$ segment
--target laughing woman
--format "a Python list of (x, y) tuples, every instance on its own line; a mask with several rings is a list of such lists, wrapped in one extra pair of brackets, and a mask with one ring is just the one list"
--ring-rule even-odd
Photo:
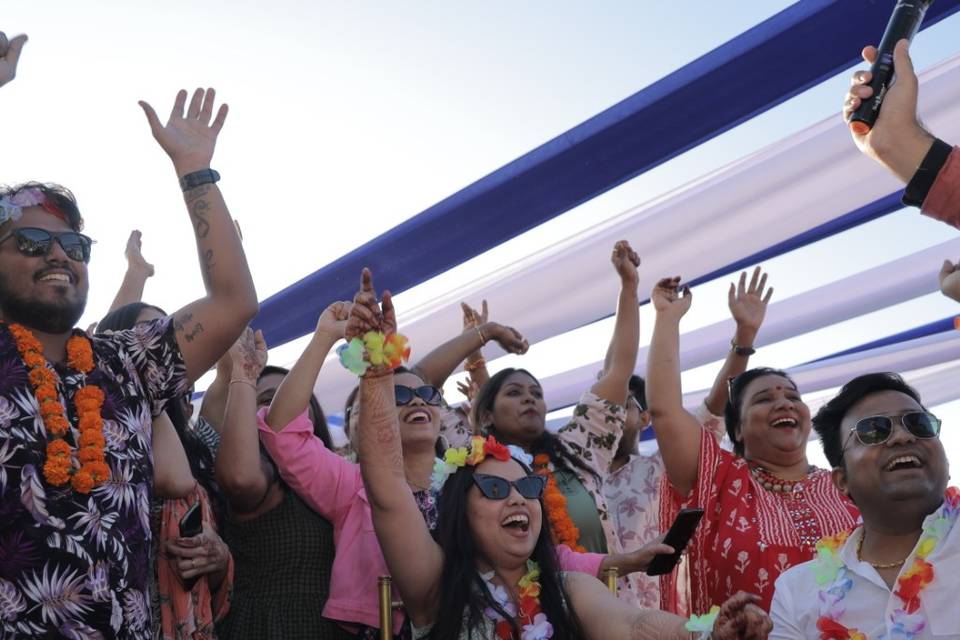
[[(612, 596), (600, 582), (587, 575), (559, 571), (542, 499), (547, 480), (511, 455), (511, 450), (491, 438), (473, 440), (470, 450), (447, 458), (446, 472), (456, 469), (446, 481), (440, 501), (438, 528), (433, 536), (426, 525), (408, 481), (404, 427), (395, 408), (395, 374), (389, 366), (370, 366), (361, 373), (359, 432), (360, 465), (376, 533), (388, 565), (412, 622), (413, 637), (434, 639), (479, 638), (486, 640), (602, 639), (691, 638), (683, 619), (665, 612), (638, 609)], [(765, 638), (772, 624), (753, 603), (755, 597), (740, 593), (723, 605), (713, 625), (711, 638)], [(359, 337), (371, 330), (389, 338), (396, 333), (396, 322), (389, 294), (384, 294), (382, 311), (374, 301), (361, 313), (356, 303), (347, 328), (347, 338)], [(373, 288), (368, 279), (364, 289)]]
[[(693, 301), (689, 289), (679, 290), (679, 277), (661, 280), (650, 295), (657, 315), (649, 353), (647, 393), (668, 483), (661, 495), (661, 527), (667, 527), (682, 506), (702, 507), (706, 512), (688, 549), (690, 561), (691, 604), (694, 612), (701, 613), (740, 590), (760, 594), (762, 607), (769, 610), (775, 579), (789, 567), (811, 559), (818, 539), (852, 528), (856, 524), (857, 508), (833, 486), (830, 472), (810, 465), (805, 454), (811, 427), (810, 412), (793, 381), (783, 371), (761, 368), (748, 370), (732, 380), (724, 418), (729, 438), (734, 444), (734, 453), (722, 450), (715, 439), (682, 405), (679, 359), (679, 322)], [(670, 610), (675, 585), (668, 575), (662, 582), (662, 607)]]

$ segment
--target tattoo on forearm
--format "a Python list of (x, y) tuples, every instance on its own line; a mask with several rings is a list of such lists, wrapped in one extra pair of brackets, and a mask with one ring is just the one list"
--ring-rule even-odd
[(175, 331), (178, 333), (184, 333), (186, 330), (186, 323), (190, 321), (193, 317), (191, 312), (184, 312), (180, 317), (175, 316), (173, 320)]
[(392, 395), (388, 398), (381, 385), (371, 388), (363, 388), (367, 386), (362, 381), (362, 397), (360, 420), (361, 420), (361, 443), (367, 437), (371, 437), (376, 444), (376, 450), (375, 455), (383, 462), (383, 466), (403, 470), (402, 447), (397, 423), (395, 399)]
[(195, 339), (197, 335), (203, 333), (204, 329), (203, 325), (199, 322), (194, 325), (191, 331), (184, 334), (185, 338), (187, 342), (191, 342)]
[(201, 185), (201, 186), (186, 193), (185, 198), (190, 215), (194, 222), (195, 231), (198, 238), (206, 238), (210, 230), (210, 224), (207, 218), (210, 208), (210, 203), (204, 198), (210, 191), (210, 185)]
[(203, 259), (203, 263), (204, 273), (209, 275), (210, 272), (215, 263), (213, 259), (214, 253), (212, 249), (207, 249), (204, 253)]

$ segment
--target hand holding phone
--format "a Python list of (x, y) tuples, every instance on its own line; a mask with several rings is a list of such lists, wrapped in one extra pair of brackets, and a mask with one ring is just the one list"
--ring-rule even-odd
[(682, 509), (664, 538), (663, 543), (673, 548), (675, 552), (671, 554), (659, 554), (655, 556), (646, 570), (646, 574), (652, 576), (666, 574), (673, 570), (680, 558), (683, 551), (687, 546), (704, 514), (704, 510), (699, 508)]
[[(202, 533), (202, 511), (201, 504), (198, 500), (187, 511), (181, 519), (179, 523), (179, 537), (186, 538), (194, 537)], [(190, 591), (198, 580), (200, 576), (196, 576), (182, 580), (185, 591)]]

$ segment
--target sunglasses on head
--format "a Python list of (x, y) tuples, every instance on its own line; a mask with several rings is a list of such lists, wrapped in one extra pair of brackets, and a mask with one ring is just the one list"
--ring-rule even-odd
[(492, 500), (502, 500), (507, 498), (510, 493), (511, 487), (515, 487), (520, 495), (526, 499), (538, 499), (542, 496), (546, 482), (546, 477), (535, 475), (529, 475), (513, 481), (509, 481), (498, 476), (475, 473), (473, 477), (474, 483), (486, 498)]
[(440, 390), (436, 386), (424, 385), (416, 388), (400, 385), (394, 385), (396, 406), (403, 406), (409, 404), (417, 397), (424, 401), (427, 405), (434, 406), (440, 405), (442, 397)]
[[(896, 417), (884, 416), (871, 416), (860, 420), (850, 429), (851, 433), (848, 440), (855, 435), (860, 443), (866, 446), (878, 445), (887, 441), (892, 434)], [(931, 413), (924, 411), (904, 413), (898, 418), (907, 431), (916, 438), (929, 439), (937, 437), (940, 431), (941, 421)]]
[(85, 263), (89, 262), (93, 240), (85, 235), (74, 231), (52, 232), (44, 229), (28, 227), (22, 227), (15, 230), (0, 241), (0, 245), (13, 237), (16, 241), (16, 247), (21, 254), (30, 257), (46, 256), (50, 253), (54, 241), (58, 242), (66, 255), (72, 260)]

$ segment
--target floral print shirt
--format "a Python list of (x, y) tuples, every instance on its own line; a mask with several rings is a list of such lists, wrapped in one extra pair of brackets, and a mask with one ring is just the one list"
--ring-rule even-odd
[[(169, 317), (123, 331), (92, 338), (96, 369), (87, 376), (88, 382), (100, 387), (106, 395), (103, 410), (106, 459), (111, 471), (111, 480), (84, 496), (68, 486), (57, 488), (47, 484), (42, 473), (47, 436), (26, 370), (8, 328), (0, 322), (0, 625), (0, 638), (18, 637), (96, 639), (103, 638), (138, 639), (150, 637), (150, 611), (146, 593), (149, 580), (150, 512), (153, 472), (151, 437), (152, 415), (159, 412), (167, 399), (187, 392), (186, 372)], [(77, 418), (72, 398), (83, 382), (83, 374), (55, 365), (60, 379), (58, 390), (73, 428), (66, 438), (74, 447), (78, 437)]]

